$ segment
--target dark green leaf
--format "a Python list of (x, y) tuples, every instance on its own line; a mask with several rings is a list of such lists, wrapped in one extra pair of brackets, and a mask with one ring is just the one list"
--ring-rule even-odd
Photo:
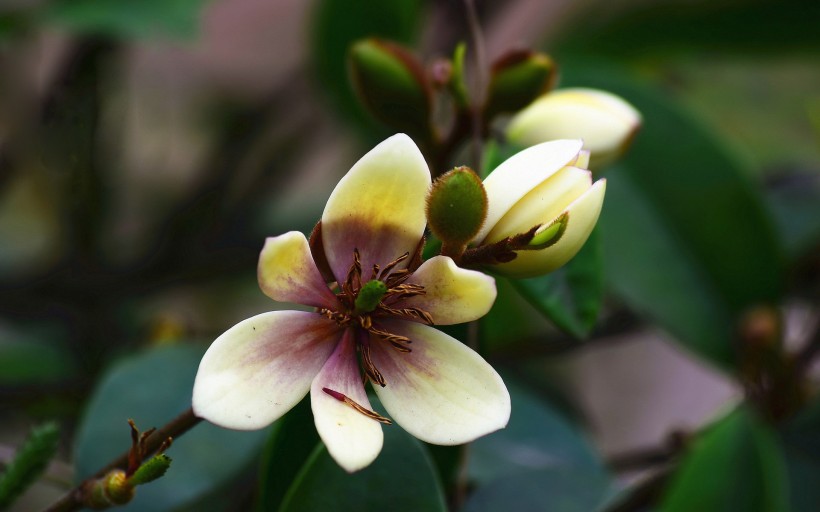
[(332, 459), (323, 445), (319, 445), (305, 464), (285, 498), (281, 512), (324, 512), (330, 510), (337, 512), (359, 512), (446, 511), (444, 497), (432, 463), (422, 444), (397, 426), (393, 425), (384, 427), (385, 438), (383, 451), (369, 467), (353, 474), (348, 474)]
[(603, 298), (604, 283), (603, 266), (603, 253), (600, 229), (595, 229), (579, 253), (563, 267), (550, 274), (539, 277), (511, 281), (517, 290), (536, 308), (556, 324), (560, 329), (577, 338), (582, 339), (587, 337), (595, 325)]
[(758, 189), (739, 165), (712, 135), (660, 93), (617, 76), (612, 70), (593, 68), (584, 73), (565, 72), (572, 84), (603, 88), (625, 97), (644, 115), (644, 125), (631, 150), (622, 162), (609, 170), (607, 196), (601, 216), (606, 276), (611, 286), (635, 308), (660, 323), (688, 347), (722, 366), (732, 366), (734, 349), (731, 340), (735, 318), (752, 305), (779, 301), (783, 279), (783, 264), (779, 241)]
[(76, 364), (71, 353), (62, 345), (44, 340), (47, 333), (43, 336), (38, 336), (34, 333), (16, 330), (0, 333), (0, 384), (9, 385), (41, 384), (51, 382), (58, 382), (76, 374)]
[(57, 451), (59, 440), (59, 429), (55, 423), (47, 423), (33, 430), (26, 441), (17, 452), (14, 458), (8, 465), (6, 469), (0, 476), (0, 509), (4, 509), (8, 506), (34, 482), (44, 470)]
[(784, 444), (786, 460), (789, 477), (791, 504), (793, 512), (815, 512), (820, 501), (820, 398), (816, 398), (808, 406), (785, 425), (781, 433)]
[(744, 407), (740, 407), (701, 434), (694, 442), (672, 478), (661, 504), (660, 512), (713, 512), (785, 512), (789, 509), (783, 453), (774, 433), (751, 412)]
[[(93, 473), (130, 447), (130, 437), (127, 419), (132, 417), (142, 430), (163, 425), (191, 406), (191, 395), (194, 379), (203, 351), (202, 347), (177, 345), (154, 349), (124, 360), (113, 366), (102, 379), (90, 401), (76, 437), (75, 458), (78, 478), (82, 479)], [(204, 422), (174, 442), (168, 453), (174, 459), (173, 468), (162, 478), (138, 489), (134, 500), (121, 510), (142, 511), (169, 510), (192, 502), (233, 478), (250, 465), (261, 449), (267, 431), (247, 432), (229, 431)]]
[(606, 474), (598, 455), (577, 426), (568, 421), (560, 412), (510, 379), (504, 378), (511, 395), (512, 411), (510, 420), (506, 428), (476, 440), (471, 446), (468, 469), (470, 478), (480, 486), (512, 473), (540, 470), (577, 470), (585, 474)]
[(356, 99), (347, 71), (347, 52), (353, 42), (368, 37), (383, 37), (399, 43), (409, 44), (415, 36), (422, 7), (422, 0), (398, 0), (386, 2), (377, 2), (365, 0), (320, 0), (316, 5), (314, 14), (311, 59), (317, 81), (339, 112), (372, 137), (385, 133), (369, 117)]
[(128, 38), (141, 38), (159, 35), (186, 37), (194, 36), (198, 28), (200, 13), (203, 7), (209, 0), (61, 0), (51, 3), (46, 11), (46, 20), (79, 33)]
[(790, 258), (794, 261), (820, 245), (820, 176), (816, 173), (801, 174), (782, 176), (777, 181), (767, 192), (767, 200), (777, 222), (778, 230)]

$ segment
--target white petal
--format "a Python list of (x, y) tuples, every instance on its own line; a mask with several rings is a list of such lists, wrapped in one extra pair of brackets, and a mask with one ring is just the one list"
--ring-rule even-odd
[(452, 445), (465, 443), (506, 426), (510, 413), (510, 397), (505, 385), (493, 368), (476, 353), (457, 340), (429, 326), (412, 322), (394, 321), (380, 325), (391, 333), (407, 336), (411, 340), (412, 353), (403, 353), (393, 349), (386, 343), (374, 341), (373, 359), (376, 366), (386, 378), (386, 387), (374, 386), (380, 400), (392, 418), (407, 431), (419, 439), (433, 444)]
[(267, 238), (258, 263), (258, 280), (261, 288), (265, 294), (277, 301), (296, 303), (318, 307), (328, 307), (333, 309), (337, 303), (335, 296), (328, 288), (314, 262), (307, 239), (301, 232), (292, 231), (279, 236)]
[(571, 204), (566, 210), (569, 214), (567, 228), (559, 241), (546, 249), (529, 251), (518, 251), (518, 257), (511, 262), (493, 266), (494, 270), (506, 276), (518, 278), (532, 277), (550, 272), (562, 266), (575, 256), (585, 243), (597, 222), (603, 202), (607, 182), (602, 178), (594, 184), (587, 192)]
[(311, 404), (317, 430), (333, 459), (348, 472), (354, 472), (367, 466), (377, 457), (383, 446), (383, 433), (379, 422), (357, 411), (352, 407), (334, 398), (322, 389), (326, 388), (345, 395), (363, 407), (372, 410), (365, 391), (358, 363), (354, 337), (357, 330), (351, 328), (346, 330), (340, 342), (333, 353), (314, 380), (311, 387)]
[(425, 208), (425, 197), (431, 182), (430, 173), (423, 156), (412, 140), (404, 134), (398, 134), (386, 140), (362, 157), (342, 179), (331, 194), (322, 217), (322, 238), (328, 262), (337, 279), (343, 282), (352, 263), (354, 248), (359, 250), (365, 276), (375, 263), (383, 266), (406, 252), (414, 253), (426, 225)]
[(261, 314), (240, 322), (216, 339), (202, 358), (194, 385), (192, 404), (196, 415), (222, 427), (244, 430), (258, 429), (266, 426), (284, 414), (303, 398), (309, 389), (311, 382), (331, 353), (340, 334), (337, 324), (315, 313), (291, 311), (278, 311)]
[(457, 266), (450, 257), (437, 256), (428, 260), (419, 267), (408, 282), (425, 286), (425, 294), (412, 297), (393, 307), (397, 308), (410, 307), (419, 308), (431, 314), (434, 324), (445, 325), (467, 322), (483, 317), (490, 309), (496, 297), (495, 279), (480, 272), (463, 269)]
[(537, 145), (519, 152), (501, 164), (483, 181), (488, 198), (488, 211), (486, 220), (482, 228), (473, 240), (480, 243), (512, 206), (540, 183), (569, 163), (576, 160), (583, 144), (582, 140), (557, 140)]
[(592, 184), (592, 177), (590, 172), (576, 167), (564, 167), (537, 186), (517, 202), (496, 224), (486, 237), (483, 243), (492, 243), (520, 233), (525, 233), (537, 224), (547, 225), (560, 214), (575, 200), (588, 191)]

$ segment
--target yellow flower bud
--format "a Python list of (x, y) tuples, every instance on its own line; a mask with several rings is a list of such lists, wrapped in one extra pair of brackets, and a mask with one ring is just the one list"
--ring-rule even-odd
[(574, 88), (554, 91), (541, 97), (517, 114), (510, 122), (507, 128), (507, 136), (510, 141), (521, 146), (529, 146), (556, 139), (579, 138), (584, 141), (584, 148), (591, 153), (590, 167), (595, 171), (610, 164), (625, 153), (641, 124), (641, 115), (634, 107), (619, 97), (608, 92), (592, 89)]

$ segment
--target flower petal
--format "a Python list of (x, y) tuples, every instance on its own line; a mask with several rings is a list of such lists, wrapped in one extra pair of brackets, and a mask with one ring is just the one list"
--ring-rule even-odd
[(504, 162), (483, 181), (488, 199), (488, 211), (484, 225), (475, 238), (473, 242), (481, 242), (512, 206), (540, 183), (569, 163), (576, 160), (583, 144), (582, 140), (558, 140), (540, 144), (521, 151)]
[(513, 235), (526, 232), (536, 225), (540, 224), (545, 225), (550, 223), (559, 215), (576, 199), (584, 194), (592, 186), (592, 177), (590, 171), (568, 166), (563, 168), (545, 180), (518, 201), (513, 208), (497, 222), (485, 239), (485, 243), (493, 243)]
[(518, 278), (532, 277), (550, 272), (560, 267), (574, 257), (584, 244), (595, 226), (600, 213), (604, 197), (606, 185), (606, 180), (602, 179), (596, 182), (586, 193), (570, 204), (566, 210), (569, 214), (566, 230), (557, 243), (545, 249), (528, 251), (518, 251), (518, 257), (510, 262), (493, 266), (494, 270), (506, 276)]
[(311, 382), (331, 353), (340, 333), (337, 325), (314, 313), (293, 311), (277, 311), (258, 315), (238, 323), (216, 339), (202, 358), (194, 385), (192, 404), (196, 415), (223, 427), (244, 430), (258, 429), (266, 426), (284, 414), (303, 398), (308, 391)]
[(420, 151), (407, 135), (399, 134), (385, 140), (359, 160), (337, 185), (329, 199), (322, 217), (322, 238), (327, 258), (337, 280), (344, 281), (353, 260), (353, 249), (359, 249), (364, 275), (368, 274), (374, 263), (383, 266), (406, 252), (414, 253), (426, 225), (425, 210), (425, 197), (431, 182), (429, 169)]
[(357, 330), (351, 328), (346, 330), (335, 350), (314, 380), (311, 387), (311, 402), (316, 428), (333, 459), (348, 472), (354, 472), (367, 466), (378, 456), (383, 444), (383, 433), (379, 422), (365, 415), (323, 390), (328, 389), (346, 396), (364, 408), (372, 410), (365, 391), (358, 363), (354, 337)]
[(275, 237), (267, 238), (258, 263), (258, 281), (264, 293), (276, 301), (297, 303), (310, 306), (335, 308), (337, 300), (326, 284), (314, 262), (306, 237), (301, 232), (294, 231)]
[(492, 367), (476, 353), (457, 340), (431, 327), (419, 323), (394, 320), (381, 325), (385, 330), (410, 338), (412, 352), (404, 353), (393, 349), (387, 344), (373, 339), (373, 361), (386, 379), (386, 387), (374, 386), (377, 395), (393, 419), (412, 435), (426, 442), (443, 445), (462, 444), (504, 427), (508, 423), (510, 412), (510, 396), (502, 380)]
[(459, 268), (450, 257), (437, 256), (428, 260), (416, 270), (408, 282), (425, 286), (425, 294), (409, 298), (393, 307), (397, 308), (410, 307), (418, 308), (431, 314), (434, 324), (443, 325), (455, 324), (475, 320), (485, 315), (491, 308), (496, 297), (495, 279), (480, 272)]

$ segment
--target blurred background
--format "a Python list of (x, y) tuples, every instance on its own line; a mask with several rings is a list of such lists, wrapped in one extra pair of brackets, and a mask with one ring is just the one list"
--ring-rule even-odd
[[(258, 291), (255, 260), (266, 236), (312, 228), (336, 182), (362, 154), (393, 131), (373, 120), (359, 104), (348, 79), (346, 55), (351, 42), (375, 35), (407, 45), (426, 64), (451, 56), (458, 42), (472, 43), (463, 1), (266, 0), (0, 0), (0, 468), (35, 425), (55, 419), (61, 427), (60, 450), (43, 477), (12, 510), (41, 509), (128, 446), (127, 417), (144, 428), (162, 425), (190, 404), (190, 387), (200, 356), (215, 337), (243, 318), (279, 307)], [(476, 446), (470, 467), (470, 492), (454, 508), (486, 511), (521, 494), (517, 484), (546, 489), (552, 508), (525, 501), (519, 510), (594, 510), (669, 460), (681, 441), (750, 395), (744, 344), (776, 335), (790, 355), (818, 343), (820, 277), (820, 4), (814, 1), (646, 0), (510, 0), (476, 2), (489, 62), (513, 48), (529, 47), (549, 54), (559, 66), (559, 86), (597, 87), (619, 94), (643, 112), (644, 124), (625, 160), (606, 170), (609, 188), (594, 246), (582, 254), (588, 268), (570, 267), (549, 281), (515, 285), (499, 278), (500, 300), (480, 329), (484, 354), (512, 382), (514, 415), (522, 415), (507, 438)], [(263, 492), (254, 483), (271, 477), (276, 428), (243, 435), (201, 425), (169, 452), (176, 460), (168, 477), (140, 491), (132, 510), (276, 510), (296, 469)], [(820, 502), (820, 441), (814, 435), (808, 457), (795, 461), (784, 447), (792, 508), (805, 511)], [(493, 468), (499, 452), (513, 454), (505, 470), (528, 471), (515, 485)], [(816, 389), (818, 372), (807, 355), (807, 394)], [(447, 165), (477, 165), (465, 150)], [(431, 452), (440, 472), (445, 457)]]

